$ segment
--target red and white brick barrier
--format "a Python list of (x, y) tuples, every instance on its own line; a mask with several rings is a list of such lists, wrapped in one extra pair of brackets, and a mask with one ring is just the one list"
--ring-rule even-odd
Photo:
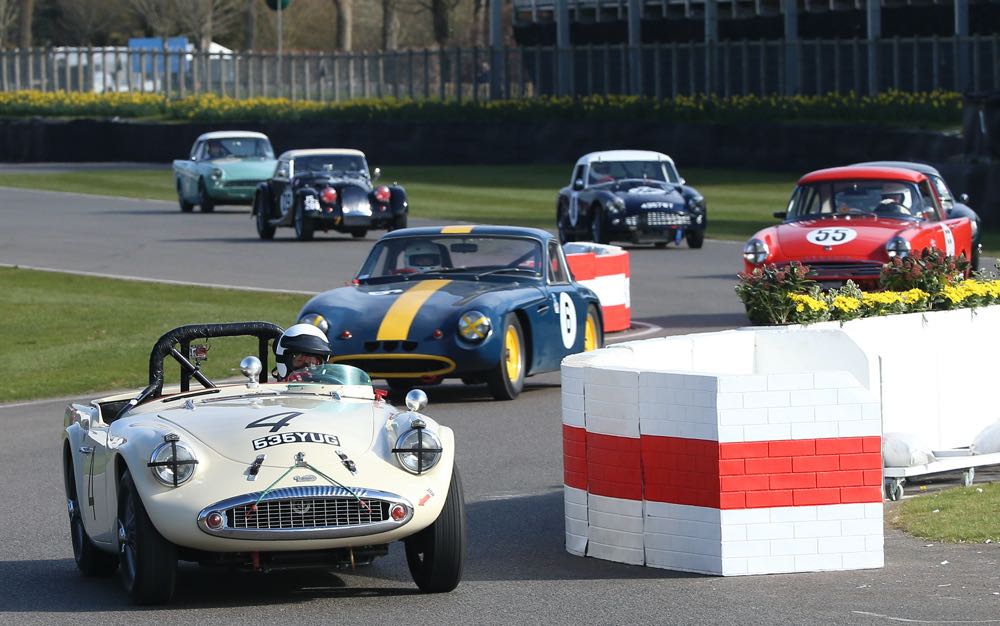
[(840, 330), (747, 329), (632, 342), (565, 358), (562, 371), (566, 545), (571, 553), (634, 564), (721, 575), (871, 568), (883, 566), (881, 430), (878, 363)]
[(627, 330), (631, 326), (630, 283), (630, 272), (629, 253), (618, 246), (588, 243), (572, 243), (564, 246), (567, 261), (576, 280), (596, 293), (600, 301), (604, 320), (604, 330), (608, 332)]

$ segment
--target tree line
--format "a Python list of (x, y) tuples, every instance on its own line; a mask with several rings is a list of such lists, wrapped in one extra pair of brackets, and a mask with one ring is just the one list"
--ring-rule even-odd
[[(129, 38), (186, 36), (199, 50), (207, 50), (210, 41), (237, 50), (272, 50), (278, 46), (278, 14), (263, 0), (0, 0), (0, 49), (57, 46), (102, 46), (125, 45)], [(281, 40), (285, 50), (368, 51), (487, 45), (489, 28), (489, 3), (502, 0), (291, 0), (281, 16)], [(505, 2), (503, 14), (506, 26), (502, 31), (510, 34), (510, 4)]]

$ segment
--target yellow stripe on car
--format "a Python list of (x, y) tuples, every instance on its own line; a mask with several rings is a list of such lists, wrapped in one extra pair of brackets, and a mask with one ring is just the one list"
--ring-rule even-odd
[(424, 280), (402, 294), (390, 307), (382, 321), (378, 330), (376, 340), (381, 341), (406, 340), (413, 321), (422, 305), (436, 292), (452, 281), (449, 280)]
[(475, 226), (468, 226), (455, 225), (449, 226), (442, 227), (441, 232), (443, 234), (464, 234), (471, 233), (474, 227)]

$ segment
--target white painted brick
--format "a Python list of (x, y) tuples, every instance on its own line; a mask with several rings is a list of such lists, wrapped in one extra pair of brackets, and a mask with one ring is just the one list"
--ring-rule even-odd
[(643, 543), (643, 535), (640, 533), (628, 533), (623, 531), (596, 527), (591, 524), (588, 528), (588, 536), (591, 543), (595, 542), (607, 546), (613, 546), (632, 549), (642, 549)]
[(881, 503), (866, 503), (864, 506), (864, 518), (875, 518), (882, 519), (884, 515), (884, 505)]
[(844, 569), (842, 556), (838, 554), (825, 554), (823, 555), (799, 555), (795, 556), (795, 571), (801, 572), (810, 571), (819, 571), (840, 570)]
[(763, 392), (750, 392), (744, 393), (743, 404), (746, 409), (759, 408), (784, 407), (789, 406), (789, 391), (765, 391)]
[(795, 538), (820, 537), (837, 537), (841, 536), (841, 521), (836, 520), (830, 521), (796, 522), (794, 532)]
[(720, 426), (718, 430), (718, 442), (738, 442), (745, 441), (744, 430), (742, 426)]
[(728, 542), (747, 541), (747, 525), (738, 524), (722, 525), (721, 528), (721, 541)]
[(588, 494), (588, 506), (591, 511), (598, 511), (642, 518), (643, 514), (643, 502), (639, 501), (607, 497), (593, 494)]
[(747, 559), (747, 574), (754, 574), (786, 573), (795, 571), (795, 557), (791, 556), (760, 556)]
[(585, 427), (585, 412), (581, 410), (574, 410), (563, 407), (562, 412), (562, 422), (568, 425), (583, 428)]
[(691, 439), (717, 440), (718, 436), (718, 428), (713, 424), (703, 424), (681, 423), (678, 436)]
[(683, 552), (695, 555), (700, 555), (721, 557), (721, 542), (714, 540), (702, 539), (669, 534), (651, 533), (645, 533), (645, 548)]
[(817, 389), (815, 390), (793, 391), (789, 392), (789, 402), (791, 406), (808, 406), (831, 405), (837, 404), (837, 389)]
[(793, 434), (792, 425), (786, 424), (767, 424), (765, 425), (748, 425), (744, 426), (744, 433), (745, 441), (760, 441), (785, 440), (793, 438)]
[(770, 555), (770, 542), (766, 540), (761, 541), (726, 541), (722, 542), (722, 556), (726, 558), (731, 557), (757, 557)]
[(720, 426), (740, 426), (748, 424), (767, 424), (767, 413), (765, 409), (761, 408), (754, 408), (752, 409), (728, 409), (719, 411), (719, 422)]
[(588, 525), (586, 520), (572, 519), (567, 518), (565, 521), (566, 528), (565, 529), (567, 534), (586, 537), (588, 533)]
[(843, 569), (867, 569), (884, 567), (884, 554), (881, 550), (876, 552), (851, 553), (843, 555)]
[(654, 403), (650, 402), (640, 402), (638, 406), (638, 417), (640, 421), (647, 420), (659, 420), (668, 421), (670, 418), (670, 405), (658, 402)]
[(607, 418), (630, 421), (638, 421), (638, 403), (633, 403), (618, 401), (604, 400), (588, 397), (586, 399), (586, 411), (588, 419), (593, 418)]
[(684, 388), (683, 380), (686, 375), (668, 372), (648, 371), (643, 371), (639, 373), (639, 387), (645, 390), (666, 390)]
[(856, 422), (845, 422), (838, 424), (838, 437), (844, 437), (880, 436), (882, 433), (882, 424), (881, 420), (872, 420), (867, 419)]
[(883, 531), (883, 521), (879, 519), (857, 519), (855, 520), (842, 520), (842, 532), (844, 536), (857, 535), (874, 535)]
[(566, 532), (566, 548), (569, 553), (579, 556), (585, 556), (588, 538), (584, 535), (577, 535)]
[(834, 405), (816, 406), (815, 413), (817, 422), (828, 422), (861, 421), (861, 404), (840, 404), (833, 406)]
[(862, 420), (881, 420), (882, 416), (880, 403), (876, 402), (870, 402), (862, 404)]
[(718, 410), (714, 407), (689, 407), (686, 413), (689, 422), (690, 421), (711, 426), (716, 428), (718, 424)]
[(871, 402), (873, 399), (872, 395), (865, 387), (858, 387), (854, 388), (844, 388), (838, 389), (838, 404), (862, 404)]
[(592, 386), (605, 386), (623, 389), (637, 390), (639, 383), (639, 371), (627, 369), (613, 369), (606, 367), (590, 367), (585, 370), (584, 380), (588, 389)]
[(686, 375), (686, 383), (688, 388), (694, 390), (708, 392), (714, 395), (718, 390), (718, 377), (714, 375), (693, 375)]
[(603, 544), (592, 539), (588, 542), (587, 555), (596, 558), (633, 565), (640, 565), (644, 564), (644, 550), (640, 548), (628, 548)]
[(762, 524), (769, 523), (770, 519), (770, 513), (768, 509), (732, 509), (728, 510), (721, 510), (721, 522), (723, 525), (734, 524)]
[(705, 574), (718, 575), (723, 573), (720, 558), (710, 556), (689, 554), (681, 552), (668, 551), (646, 548), (646, 564), (652, 567)]
[(747, 559), (743, 558), (723, 558), (722, 563), (721, 574), (724, 576), (736, 576), (748, 574), (747, 563)]
[(814, 386), (818, 389), (840, 389), (860, 386), (861, 384), (852, 374), (846, 371), (831, 371), (818, 371), (814, 372)]
[(647, 534), (653, 533), (673, 535), (705, 540), (721, 541), (721, 527), (717, 524), (708, 523), (689, 520), (683, 520), (645, 516), (643, 531)]
[(713, 508), (667, 503), (653, 502), (645, 502), (645, 514), (647, 518), (655, 517), (719, 525), (721, 517), (721, 510)]
[(858, 536), (852, 536), (850, 537), (825, 537), (818, 540), (819, 553), (823, 554), (828, 553), (840, 553), (865, 552), (866, 548), (865, 538)]
[(771, 541), (771, 555), (776, 556), (799, 555), (814, 555), (818, 553), (817, 539), (813, 538), (801, 538), (797, 539), (784, 539)]
[(595, 415), (588, 412), (586, 425), (588, 432), (633, 438), (637, 438), (640, 436), (638, 419), (619, 419), (608, 417)]
[(564, 487), (564, 498), (567, 503), (579, 504), (587, 507), (588, 499), (588, 494), (586, 490), (565, 486)]
[[(837, 422), (826, 422), (822, 423), (801, 423), (791, 424), (791, 439), (807, 439), (830, 438), (838, 437), (839, 430)], [(590, 429), (588, 421), (588, 430)]]
[(741, 376), (720, 376), (718, 379), (718, 392), (723, 393), (755, 392), (767, 390), (767, 377), (759, 375), (743, 375)]
[(815, 409), (811, 406), (802, 406), (798, 407), (770, 408), (767, 412), (767, 418), (769, 423), (774, 424), (811, 422), (815, 422)]
[(813, 521), (817, 519), (817, 507), (813, 506), (800, 506), (798, 507), (777, 507), (769, 509), (771, 522), (796, 522)]
[(772, 523), (762, 524), (751, 524), (746, 527), (747, 541), (779, 539), (792, 539), (794, 530), (792, 523)]
[(710, 408), (715, 408), (716, 396), (714, 392), (699, 390), (691, 390), (691, 406), (695, 407)]
[(575, 395), (563, 393), (562, 396), (562, 408), (567, 409), (578, 410), (583, 411), (585, 406), (584, 397), (583, 395)]
[(850, 503), (852, 504), (829, 505), (816, 507), (818, 520), (842, 520), (865, 519), (865, 504), (861, 503)]
[(574, 396), (578, 396), (582, 397), (585, 393), (584, 379), (575, 377), (567, 377), (565, 373), (567, 370), (564, 368), (561, 380), (561, 389), (564, 399), (567, 395)]
[(663, 420), (644, 420), (640, 419), (640, 434), (645, 435), (672, 437), (681, 437), (681, 426), (685, 423), (681, 422), (674, 422)]
[(866, 552), (877, 552), (882, 553), (884, 549), (884, 536), (880, 534), (878, 535), (873, 535), (865, 536), (865, 544)]
[(581, 505), (569, 502), (564, 503), (564, 514), (567, 519), (581, 520), (585, 522), (588, 518), (588, 509), (585, 505)]
[(716, 406), (719, 410), (728, 409), (736, 409), (743, 408), (743, 393), (718, 393), (716, 397)]
[(600, 511), (590, 510), (588, 520), (590, 526), (602, 529), (623, 531), (623, 532), (640, 534), (644, 532), (643, 518), (635, 516), (622, 515)]
[(767, 386), (769, 390), (805, 390), (814, 388), (812, 373), (802, 373), (798, 374), (769, 374), (767, 377)]

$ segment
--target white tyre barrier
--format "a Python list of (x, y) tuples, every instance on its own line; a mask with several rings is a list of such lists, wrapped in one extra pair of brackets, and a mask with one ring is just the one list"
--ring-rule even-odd
[(629, 253), (620, 247), (611, 245), (581, 242), (564, 244), (567, 261), (576, 280), (594, 291), (600, 300), (605, 332), (613, 332), (625, 330), (631, 327), (630, 306), (630, 272)]

